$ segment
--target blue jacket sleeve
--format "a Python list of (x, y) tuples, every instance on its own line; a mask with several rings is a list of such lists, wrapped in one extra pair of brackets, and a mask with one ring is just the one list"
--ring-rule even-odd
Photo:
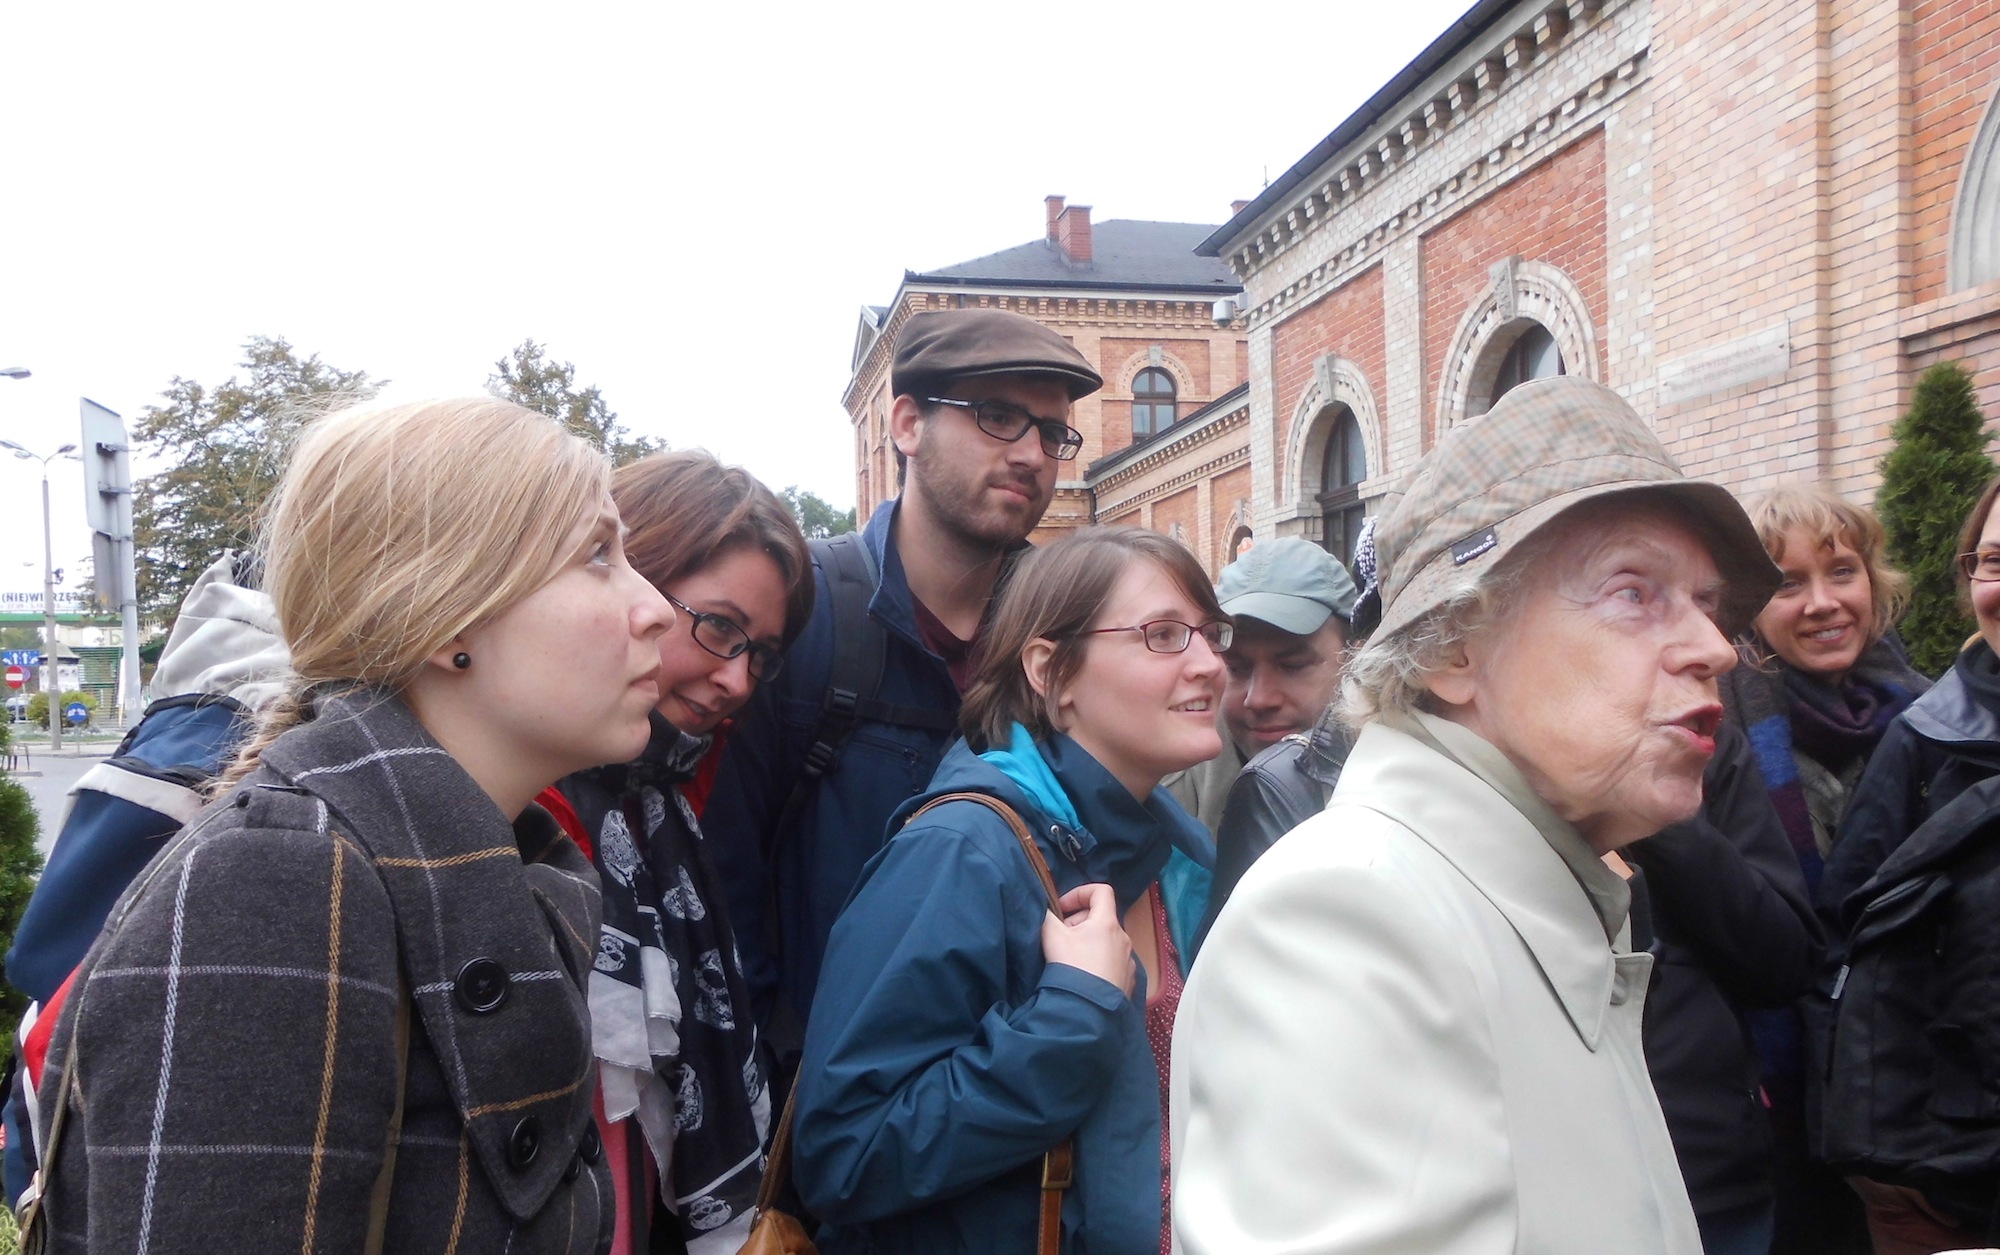
[(808, 1031), (798, 1090), (795, 1175), (802, 1197), (821, 1218), (839, 1224), (866, 1223), (942, 1200), (1032, 1161), (1077, 1128), (1109, 1082), (1120, 1057), (1127, 999), (1118, 987), (1073, 967), (1042, 964), (1038, 932), (1047, 904), (1026, 874), (1008, 875), (996, 854), (999, 837), (972, 834), (980, 819), (951, 816), (971, 806), (959, 803), (917, 822), (885, 849), (834, 929)]

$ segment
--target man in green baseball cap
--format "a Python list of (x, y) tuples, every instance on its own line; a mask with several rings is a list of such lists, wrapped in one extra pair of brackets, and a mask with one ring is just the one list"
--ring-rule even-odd
[(1236, 620), (1235, 638), (1224, 656), (1227, 679), (1220, 713), (1225, 735), (1222, 755), (1165, 782), (1174, 796), (1213, 832), (1217, 832), (1228, 790), (1247, 761), (1288, 736), (1306, 733), (1318, 721), (1338, 691), (1357, 590), (1347, 570), (1323, 548), (1302, 538), (1289, 537), (1260, 542), (1222, 571), (1215, 588), (1222, 608)]

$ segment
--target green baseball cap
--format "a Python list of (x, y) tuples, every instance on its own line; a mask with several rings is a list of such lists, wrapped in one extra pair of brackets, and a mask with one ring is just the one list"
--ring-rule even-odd
[(1223, 569), (1217, 581), (1216, 592), (1222, 608), (1229, 616), (1254, 618), (1301, 637), (1318, 631), (1333, 614), (1350, 621), (1358, 594), (1349, 572), (1327, 550), (1297, 536), (1258, 542), (1250, 551)]

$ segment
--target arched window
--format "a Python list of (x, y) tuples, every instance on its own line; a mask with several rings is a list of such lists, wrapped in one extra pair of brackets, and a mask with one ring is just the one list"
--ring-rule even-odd
[(1551, 333), (1539, 323), (1529, 325), (1510, 345), (1500, 363), (1491, 394), (1492, 401), (1496, 402), (1509, 390), (1531, 380), (1567, 374), (1562, 355)]
[(1359, 485), (1367, 476), (1366, 455), (1359, 426), (1352, 411), (1343, 404), (1331, 410), (1321, 466), (1319, 504), (1323, 515), (1322, 544), (1335, 557), (1351, 567), (1354, 547), (1366, 515), (1360, 499)]
[(1954, 205), (1948, 259), (1948, 291), (1955, 292), (2000, 278), (2000, 90), (1991, 98), (1964, 159)]
[(1166, 430), (1176, 419), (1176, 389), (1174, 380), (1168, 371), (1157, 367), (1149, 367), (1140, 371), (1133, 381), (1132, 433), (1135, 440)]

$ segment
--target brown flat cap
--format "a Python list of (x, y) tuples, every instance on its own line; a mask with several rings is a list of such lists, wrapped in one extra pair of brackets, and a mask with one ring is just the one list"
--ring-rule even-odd
[(1640, 416), (1613, 390), (1581, 378), (1559, 377), (1526, 383), (1510, 391), (1486, 414), (1448, 432), (1421, 462), (1414, 482), (1376, 531), (1383, 609), (1376, 635), (1386, 636), (1417, 621), (1466, 579), (1492, 571), (1521, 541), (1571, 507), (1612, 493), (1671, 500), (1702, 539), (1725, 583), (1722, 625), (1731, 635), (1746, 629), (1782, 579), (1740, 504), (1722, 485), (1687, 479)]
[(892, 368), (892, 394), (915, 395), (961, 379), (1017, 374), (1050, 377), (1062, 382), (1073, 401), (1102, 387), (1103, 379), (1068, 341), (1034, 319), (995, 309), (967, 309), (924, 312), (913, 315), (900, 331)]

